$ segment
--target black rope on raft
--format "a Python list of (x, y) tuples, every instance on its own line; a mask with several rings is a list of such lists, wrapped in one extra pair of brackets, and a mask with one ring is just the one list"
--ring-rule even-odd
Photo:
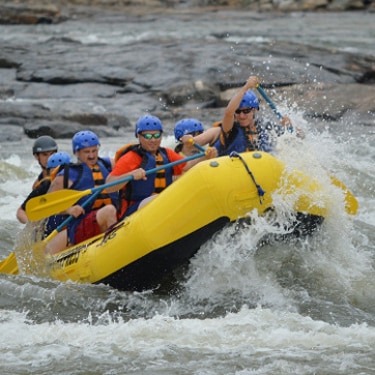
[(264, 196), (265, 192), (261, 187), (262, 186), (258, 185), (250, 169), (243, 158), (242, 158), (240, 154), (234, 151), (229, 154), (230, 158), (236, 157), (240, 159), (242, 162), (246, 170), (250, 176), (257, 189), (259, 198), (260, 204), (262, 204), (262, 197)]

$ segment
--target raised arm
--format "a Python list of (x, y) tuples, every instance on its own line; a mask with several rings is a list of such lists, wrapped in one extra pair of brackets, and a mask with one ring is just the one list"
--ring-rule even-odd
[(250, 76), (245, 83), (237, 92), (232, 98), (229, 102), (224, 113), (222, 123), (222, 128), (224, 133), (228, 133), (232, 130), (234, 122), (234, 116), (235, 112), (238, 108), (245, 93), (250, 89), (254, 89), (258, 85), (259, 81), (257, 76)]

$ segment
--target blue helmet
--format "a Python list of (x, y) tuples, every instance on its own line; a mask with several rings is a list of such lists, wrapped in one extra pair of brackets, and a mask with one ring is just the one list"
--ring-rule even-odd
[(201, 132), (205, 131), (201, 123), (197, 120), (193, 118), (186, 118), (188, 119), (183, 119), (179, 121), (175, 124), (174, 130), (174, 134), (177, 141), (184, 135), (189, 134), (196, 132)]
[(259, 110), (259, 101), (255, 93), (249, 90), (243, 95), (242, 99), (238, 108), (255, 108)]
[(98, 138), (96, 134), (91, 131), (80, 131), (73, 136), (72, 143), (73, 149), (73, 153), (81, 149), (98, 145), (100, 146), (100, 143)]
[(162, 124), (159, 118), (155, 116), (151, 115), (144, 115), (138, 119), (137, 124), (136, 122), (135, 132), (136, 138), (139, 133), (140, 133), (144, 131), (154, 131), (159, 130), (157, 131), (163, 132), (163, 129)]
[(71, 163), (71, 160), (70, 155), (64, 152), (59, 152), (52, 154), (48, 159), (47, 164), (47, 168), (54, 168), (58, 166)]

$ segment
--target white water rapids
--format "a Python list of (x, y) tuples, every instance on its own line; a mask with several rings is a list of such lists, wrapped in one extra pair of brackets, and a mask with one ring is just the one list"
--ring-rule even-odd
[[(64, 283), (22, 275), (14, 276), (0, 275), (0, 374), (149, 374), (224, 375), (287, 374), (375, 375), (375, 134), (373, 128), (347, 122), (338, 127), (327, 122), (326, 129), (314, 129), (303, 118), (298, 107), (290, 116), (305, 132), (306, 140), (281, 139), (277, 154), (292, 167), (298, 168), (320, 179), (332, 198), (330, 214), (320, 230), (312, 236), (286, 242), (271, 241), (257, 247), (258, 239), (276, 229), (252, 212), (253, 225), (235, 232), (233, 227), (225, 229), (204, 245), (192, 261), (179, 291), (172, 295), (159, 295), (152, 292), (138, 293), (121, 292), (102, 285), (83, 285)], [(22, 228), (15, 218), (16, 209), (28, 193), (39, 168), (31, 154), (32, 140), (25, 138), (20, 142), (0, 143), (0, 259), (12, 252), (16, 236)], [(327, 172), (336, 176), (350, 188), (359, 201), (359, 213), (353, 218), (347, 215), (343, 207), (341, 193), (330, 185)], [(339, 41), (332, 24), (332, 32), (321, 42), (337, 44), (343, 48), (374, 48), (364, 28)], [(101, 156), (113, 156), (117, 148), (133, 138), (129, 133), (129, 139), (102, 138)], [(70, 31), (86, 40), (98, 38), (92, 26)], [(304, 37), (311, 41), (321, 36), (322, 22), (317, 15), (316, 28)], [(276, 19), (274, 26), (287, 35), (289, 26)], [(59, 140), (60, 150), (71, 152), (70, 140)], [(129, 36), (111, 34), (112, 44)], [(175, 144), (170, 133), (164, 141), (169, 147)], [(186, 28), (192, 35), (200, 30), (190, 26)], [(277, 104), (282, 112), (288, 111), (281, 102)], [(16, 29), (26, 34), (29, 27)], [(355, 16), (352, 22), (361, 24)], [(350, 22), (350, 15), (345, 15), (346, 21)], [(106, 39), (104, 31), (99, 37)]]

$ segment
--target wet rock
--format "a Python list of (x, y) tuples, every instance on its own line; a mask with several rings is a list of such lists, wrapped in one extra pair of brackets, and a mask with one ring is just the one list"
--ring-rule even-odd
[(24, 132), (23, 127), (25, 123), (25, 120), (19, 118), (3, 117), (1, 118), (0, 119), (0, 124), (1, 142), (14, 141), (18, 141), (25, 137), (25, 133)]
[[(50, 84), (42, 82), (36, 84), (33, 80), (32, 82), (23, 86), (23, 90), (18, 89), (17, 97), (24, 99), (41, 99), (45, 98), (59, 100), (65, 99), (82, 98), (82, 99), (95, 97), (100, 98), (113, 98), (116, 94), (116, 88), (112, 86), (92, 83), (80, 83), (74, 84), (70, 83), (60, 84)], [(61, 76), (57, 75), (54, 77), (60, 81), (63, 81), (67, 78), (62, 74)]]
[(163, 97), (168, 105), (175, 106), (180, 106), (190, 101), (194, 101), (198, 103), (206, 102), (210, 102), (217, 103), (218, 99), (218, 87), (215, 86), (207, 82), (200, 80), (193, 82), (188, 82), (184, 85), (185, 84), (180, 84), (175, 86), (171, 86), (168, 91), (163, 93)]
[[(72, 33), (61, 35), (43, 35), (38, 42), (18, 39), (17, 44), (4, 38), (0, 54), (0, 116), (5, 119), (18, 119), (12, 126), (19, 126), (28, 136), (33, 137), (44, 132), (59, 138), (69, 138), (76, 132), (84, 128), (96, 131), (102, 136), (115, 136), (130, 131), (138, 117), (150, 112), (158, 116), (165, 122), (167, 131), (171, 131), (174, 123), (182, 117), (197, 117), (207, 125), (221, 118), (225, 105), (238, 87), (242, 85), (250, 72), (259, 76), (263, 87), (280, 102), (281, 98), (291, 105), (297, 105), (304, 109), (307, 118), (339, 120), (351, 110), (367, 116), (369, 111), (374, 111), (374, 100), (375, 58), (370, 55), (363, 55), (328, 47), (324, 48), (290, 41), (275, 41), (267, 37), (261, 42), (248, 42), (248, 30), (238, 29), (228, 34), (224, 29), (212, 32), (205, 40), (186, 39), (182, 44), (167, 37), (135, 41), (131, 44), (121, 43), (101, 43), (100, 39), (84, 43)], [(78, 20), (77, 26), (84, 27), (84, 23), (98, 22), (115, 28), (124, 23), (144, 23), (144, 30), (154, 27), (155, 20), (167, 16), (115, 14), (112, 10), (102, 14), (95, 8), (99, 14)], [(254, 23), (270, 25), (275, 18), (287, 18), (285, 14), (248, 13), (248, 18)], [(175, 22), (196, 22), (195, 13), (174, 14)], [(223, 20), (236, 18), (236, 13), (212, 13)], [(228, 44), (228, 37), (241, 41)], [(0, 122), (0, 126), (8, 126), (7, 122)]]
[(67, 18), (61, 16), (59, 7), (51, 4), (32, 4), (22, 3), (24, 4), (7, 2), (8, 3), (0, 5), (0, 23), (7, 24), (49, 24), (53, 23), (60, 22)]
[[(282, 98), (283, 102), (288, 103), (291, 108), (294, 107), (304, 108), (304, 113), (306, 118), (318, 118), (333, 121), (337, 121), (342, 118), (345, 114), (355, 111), (363, 115), (363, 117), (368, 119), (369, 113), (375, 114), (375, 87), (371, 86), (354, 84), (340, 85), (321, 83), (322, 84), (312, 86), (310, 85), (297, 85), (269, 92), (271, 98), (274, 97)], [(375, 116), (372, 115), (373, 119), (375, 126)]]
[(35, 120), (29, 121), (24, 125), (24, 131), (27, 136), (31, 138), (36, 138), (42, 135), (49, 135), (56, 139), (61, 138), (72, 138), (74, 135), (76, 133), (83, 130), (89, 130), (93, 131), (100, 137), (111, 137), (118, 136), (126, 132), (119, 133), (119, 131), (104, 125), (98, 125), (93, 123), (89, 123), (84, 125), (77, 122), (71, 121), (56, 120), (50, 121), (45, 119), (36, 121)]
[(163, 13), (172, 13), (186, 9), (190, 11), (200, 12), (206, 10), (211, 11), (217, 9), (237, 9), (251, 11), (272, 12), (323, 11), (375, 10), (375, 3), (371, 0), (281, 0), (277, 1), (267, 0), (185, 0), (56, 0), (53, 5), (47, 0), (12, 0), (0, 5), (0, 23), (7, 24), (39, 24), (44, 23), (49, 24), (62, 22), (70, 18), (99, 15), (105, 10), (117, 11), (141, 15)]

